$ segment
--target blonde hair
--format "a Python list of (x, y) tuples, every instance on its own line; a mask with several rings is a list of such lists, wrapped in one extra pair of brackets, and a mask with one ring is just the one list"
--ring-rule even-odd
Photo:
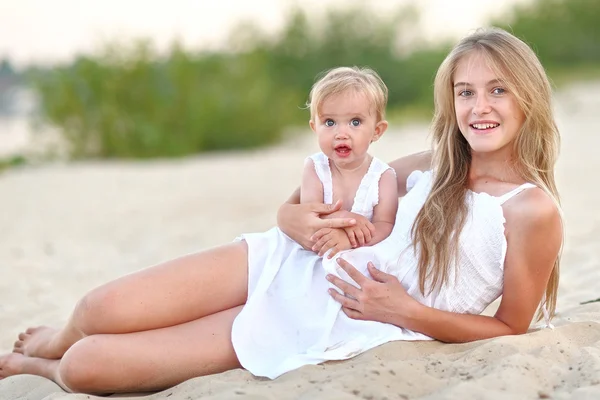
[[(460, 132), (454, 110), (453, 80), (458, 63), (464, 58), (474, 53), (482, 57), (515, 97), (518, 104), (525, 116), (525, 120), (513, 143), (514, 160), (510, 166), (522, 179), (539, 187), (553, 200), (560, 213), (560, 203), (554, 175), (554, 168), (558, 155), (560, 143), (560, 135), (553, 116), (551, 100), (552, 90), (544, 69), (532, 49), (522, 41), (504, 30), (496, 28), (479, 29), (458, 43), (439, 67), (434, 84), (435, 111), (432, 126), (434, 152), (432, 164), (434, 175), (431, 192), (415, 220), (412, 230), (414, 248), (420, 250), (419, 267), (419, 280), (421, 292), (425, 293), (426, 283), (430, 290), (443, 285), (447, 280), (449, 269), (457, 259), (459, 235), (464, 226), (468, 212), (466, 200), (468, 174), (471, 160), (470, 146)], [(545, 305), (552, 317), (555, 311), (559, 276), (559, 256), (556, 260), (545, 291)]]
[(368, 68), (350, 67), (337, 67), (326, 72), (313, 86), (310, 92), (308, 101), (306, 105), (310, 110), (312, 120), (318, 115), (324, 102), (330, 97), (350, 90), (367, 96), (371, 102), (378, 121), (385, 119), (385, 110), (388, 98), (388, 89), (378, 74), (373, 70)]

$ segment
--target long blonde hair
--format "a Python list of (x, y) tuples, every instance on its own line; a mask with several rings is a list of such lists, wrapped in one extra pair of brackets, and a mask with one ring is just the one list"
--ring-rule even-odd
[[(551, 101), (552, 89), (546, 74), (536, 55), (527, 44), (504, 30), (496, 28), (479, 29), (458, 43), (442, 63), (435, 78), (434, 89), (435, 112), (432, 124), (434, 177), (431, 191), (415, 220), (412, 230), (414, 248), (419, 251), (419, 280), (421, 292), (430, 291), (445, 284), (451, 267), (457, 261), (459, 237), (465, 223), (468, 211), (466, 199), (468, 176), (471, 159), (470, 146), (460, 132), (454, 110), (453, 79), (459, 61), (474, 52), (483, 57), (491, 68), (514, 95), (519, 106), (525, 115), (525, 121), (513, 143), (514, 170), (524, 181), (532, 183), (546, 192), (560, 210), (560, 203), (554, 175), (554, 168), (560, 145), (560, 135), (553, 116)], [(555, 313), (559, 274), (559, 257), (557, 257), (546, 288), (546, 305), (551, 317)]]

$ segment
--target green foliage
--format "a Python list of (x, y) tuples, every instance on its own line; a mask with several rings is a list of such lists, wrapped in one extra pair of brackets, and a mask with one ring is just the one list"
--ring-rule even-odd
[[(390, 117), (406, 118), (407, 114), (431, 116), (432, 106), (432, 86), (435, 72), (449, 49), (448, 45), (427, 46), (418, 41), (417, 14), (413, 8), (403, 8), (386, 16), (378, 15), (363, 5), (331, 10), (319, 19), (298, 8), (290, 13), (281, 32), (272, 38), (252, 23), (241, 24), (232, 34), (228, 50), (219, 52), (192, 52), (174, 44), (167, 55), (158, 55), (146, 41), (129, 46), (110, 45), (97, 54), (78, 58), (73, 64), (34, 73), (32, 81), (40, 96), (43, 118), (64, 130), (74, 157), (128, 158), (169, 157), (216, 150), (262, 146), (279, 140), (286, 125), (306, 124), (308, 112), (303, 109), (310, 89), (318, 74), (333, 67), (357, 65), (371, 67), (380, 74), (390, 90), (388, 109)], [(533, 46), (549, 71), (580, 70), (597, 71), (600, 64), (600, 0), (534, 0), (531, 4), (517, 6), (510, 15), (492, 24), (513, 32)]]
[(551, 68), (577, 67), (582, 65), (600, 64), (600, 0), (535, 0), (535, 1), (516, 6), (507, 18), (494, 22), (494, 24), (514, 33), (532, 46), (545, 66)]
[(34, 75), (33, 82), (41, 98), (43, 116), (64, 131), (74, 157), (129, 158), (175, 156), (214, 150), (260, 146), (278, 141), (286, 125), (305, 124), (309, 113), (303, 109), (310, 89), (318, 73), (336, 66), (345, 65), (369, 66), (379, 72), (390, 88), (390, 106), (404, 106), (419, 100), (430, 105), (430, 88), (434, 71), (443, 56), (443, 51), (418, 53), (413, 59), (399, 55), (398, 37), (405, 31), (413, 28), (414, 11), (406, 8), (387, 18), (378, 17), (366, 8), (330, 11), (320, 22), (310, 21), (306, 13), (298, 9), (291, 13), (282, 33), (271, 40), (256, 27), (248, 24), (238, 29), (230, 47), (236, 51), (213, 53), (192, 53), (174, 44), (167, 56), (159, 57), (146, 41), (127, 47), (111, 44), (98, 54), (79, 58), (72, 64)]
[(53, 123), (62, 128), (71, 146), (74, 157), (144, 157), (177, 156), (203, 151), (256, 146), (274, 142), (287, 122), (287, 111), (291, 109), (285, 89), (276, 87), (266, 72), (264, 59), (253, 54), (234, 55), (220, 54), (191, 55), (175, 45), (166, 59), (161, 61), (151, 50), (147, 43), (141, 42), (128, 49), (110, 47), (97, 57), (81, 57), (72, 66), (59, 68), (34, 79), (36, 89), (40, 93), (45, 116)]
[(14, 155), (8, 157), (0, 158), (0, 172), (4, 171), (5, 169), (12, 168), (25, 165), (27, 164), (26, 158), (20, 155)]

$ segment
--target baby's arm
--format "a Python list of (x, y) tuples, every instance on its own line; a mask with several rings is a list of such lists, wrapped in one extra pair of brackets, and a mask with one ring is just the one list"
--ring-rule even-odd
[[(327, 251), (332, 250), (329, 254), (330, 258), (338, 252), (344, 250), (350, 249), (352, 246), (344, 230), (339, 228), (322, 228), (314, 234), (322, 240), (316, 245), (312, 246), (312, 250), (322, 257)], [(317, 175), (315, 169), (313, 159), (308, 159), (305, 164), (302, 176), (301, 186), (300, 203), (324, 203), (323, 185)]]
[(375, 227), (375, 232), (370, 241), (366, 244), (371, 245), (378, 243), (389, 236), (393, 228), (395, 222), (398, 205), (398, 185), (396, 176), (393, 170), (388, 170), (382, 174), (379, 183), (379, 203), (374, 209), (372, 222)]
[(323, 203), (324, 199), (323, 186), (316, 173), (314, 163), (312, 159), (308, 158), (305, 163), (301, 181), (300, 203)]

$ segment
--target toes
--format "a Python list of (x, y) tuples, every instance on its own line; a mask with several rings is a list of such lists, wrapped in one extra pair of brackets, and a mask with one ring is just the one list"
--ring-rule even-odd
[(30, 334), (34, 332), (34, 331), (38, 329), (34, 327), (31, 327), (27, 329), (25, 333)]
[(18, 336), (19, 340), (23, 341), (27, 339), (30, 335), (31, 334), (25, 333), (20, 333)]
[(13, 348), (13, 352), (16, 353), (24, 354), (24, 351), (23, 342), (19, 341), (16, 341), (14, 344)]

